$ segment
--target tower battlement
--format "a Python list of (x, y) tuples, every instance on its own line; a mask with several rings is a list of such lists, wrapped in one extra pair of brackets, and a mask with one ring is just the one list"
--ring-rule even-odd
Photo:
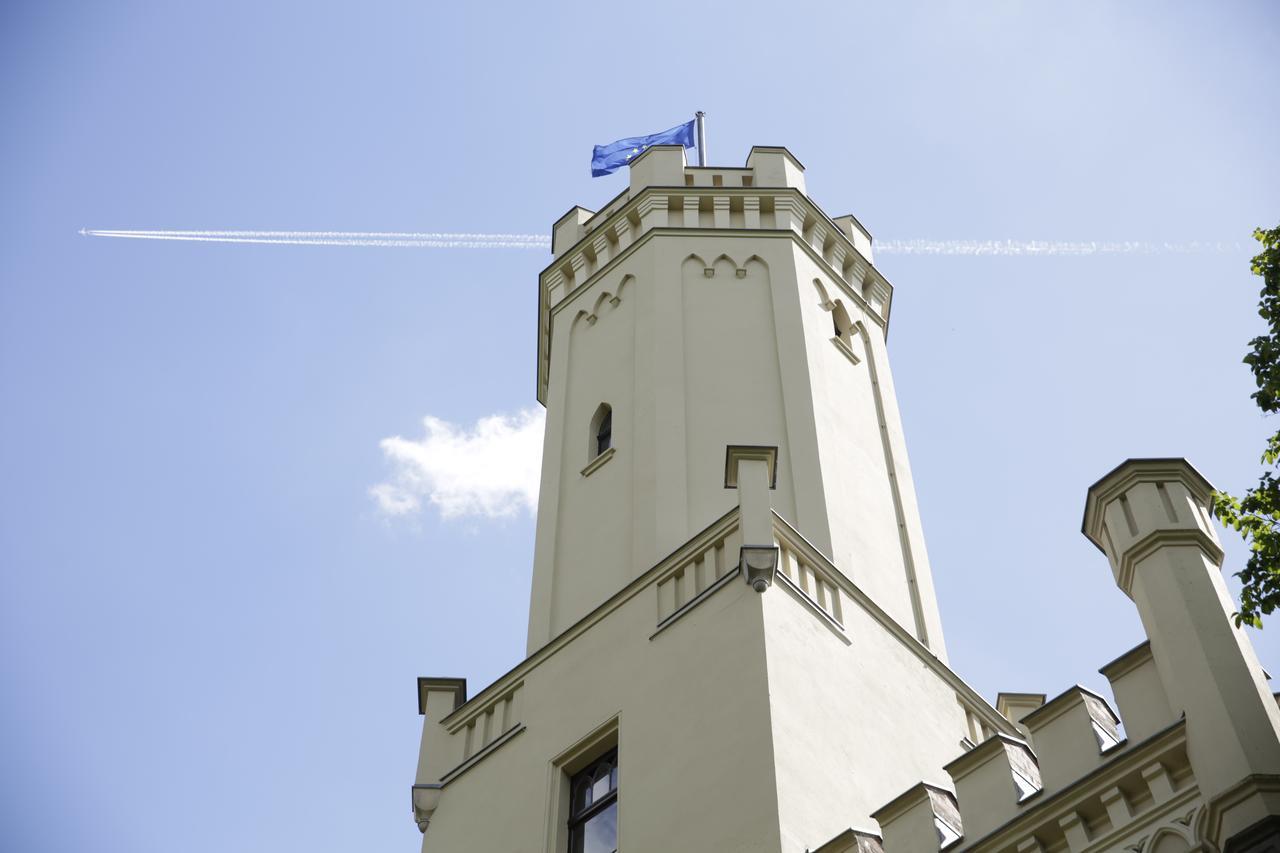
[(583, 289), (657, 229), (692, 229), (725, 231), (738, 237), (789, 236), (798, 241), (852, 302), (865, 306), (882, 333), (887, 330), (893, 287), (873, 265), (873, 236), (852, 214), (830, 218), (806, 193), (803, 165), (785, 148), (753, 146), (745, 168), (702, 167), (688, 166), (682, 146), (656, 146), (645, 151), (630, 166), (631, 185), (597, 212), (574, 206), (552, 226), (553, 261), (540, 273), (538, 364), (538, 399), (545, 404), (550, 358), (551, 314), (564, 309)]

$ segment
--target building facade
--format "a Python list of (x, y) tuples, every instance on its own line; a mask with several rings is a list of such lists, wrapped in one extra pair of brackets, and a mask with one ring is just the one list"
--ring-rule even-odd
[(1105, 667), (1124, 721), (1097, 695), (1077, 687), (1056, 698), (1003, 693), (994, 708), (950, 670), (885, 348), (893, 289), (873, 265), (872, 238), (853, 216), (829, 217), (807, 196), (802, 165), (784, 148), (754, 147), (742, 169), (688, 167), (681, 147), (656, 146), (632, 161), (629, 187), (597, 213), (574, 207), (553, 226), (553, 260), (539, 280), (537, 393), (547, 412), (526, 659), (471, 698), (460, 678), (419, 678), (419, 712), (425, 717), (412, 805), (426, 851), (452, 851), (902, 851), (1280, 851), (1280, 713), (1246, 635), (1232, 625), (1204, 478), (1182, 460), (1135, 460), (1115, 470), (1090, 490), (1084, 531), (1108, 556), (1120, 587), (1136, 604), (1150, 641)]

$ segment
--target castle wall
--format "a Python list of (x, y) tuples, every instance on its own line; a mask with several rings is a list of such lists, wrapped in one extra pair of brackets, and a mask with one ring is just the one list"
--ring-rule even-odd
[(711, 601), (655, 636), (655, 588), (651, 584), (542, 661), (523, 678), (517, 718), (525, 728), (447, 786), (424, 839), (424, 852), (567, 850), (563, 832), (566, 769), (556, 761), (586, 736), (615, 720), (620, 761), (619, 843), (622, 850), (689, 850), (778, 851), (779, 843), (761, 599), (741, 581), (724, 586)]
[(946, 781), (943, 765), (961, 753), (967, 722), (954, 690), (862, 607), (843, 607), (843, 633), (816, 618), (783, 588), (764, 594), (768, 673), (783, 850), (799, 853), (849, 827), (874, 827), (870, 812), (920, 779)]

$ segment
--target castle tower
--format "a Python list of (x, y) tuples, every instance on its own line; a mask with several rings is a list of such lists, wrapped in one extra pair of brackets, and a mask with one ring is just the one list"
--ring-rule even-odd
[[(737, 497), (723, 486), (726, 445), (776, 446), (778, 461), (772, 507), (895, 619), (945, 661), (943, 638), (884, 344), (892, 290), (872, 265), (871, 237), (852, 215), (830, 220), (806, 195), (803, 167), (786, 149), (755, 147), (743, 169), (687, 168), (680, 146), (650, 148), (631, 165), (630, 188), (597, 213), (574, 207), (554, 225), (553, 261), (540, 280), (538, 398), (548, 409), (529, 628), (530, 654), (734, 506)], [(611, 414), (612, 446), (598, 454), (596, 429), (605, 411)]]
[(629, 187), (597, 213), (574, 207), (553, 226), (553, 260), (539, 280), (537, 391), (547, 415), (526, 659), (471, 699), (459, 679), (420, 679), (419, 710), (426, 717), (413, 800), (425, 850), (642, 851), (804, 851), (853, 827), (873, 827), (870, 811), (919, 780), (945, 785), (944, 766), (974, 742), (1020, 733), (949, 670), (885, 347), (892, 289), (873, 264), (870, 234), (850, 215), (831, 219), (807, 196), (802, 165), (784, 148), (754, 147), (744, 168), (690, 168), (681, 148), (658, 146), (632, 161)]

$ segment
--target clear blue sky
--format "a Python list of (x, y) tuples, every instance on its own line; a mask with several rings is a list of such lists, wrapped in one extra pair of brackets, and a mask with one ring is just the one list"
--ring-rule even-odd
[[(1247, 261), (1252, 227), (1276, 222), (1280, 15), (1272, 3), (559, 4), (232, 3), (5, 3), (0, 19), (0, 627), (0, 849), (19, 851), (410, 851), (420, 843), (408, 809), (418, 738), (414, 677), (466, 675), (476, 690), (522, 657), (533, 533), (529, 516), (443, 518), (431, 508), (387, 519), (368, 494), (391, 471), (378, 442), (391, 435), (419, 438), (427, 414), (460, 425), (533, 406), (537, 251), (340, 248), (143, 242), (80, 237), (79, 228), (224, 228), (542, 232), (573, 203), (595, 208), (621, 189), (626, 177), (589, 178), (590, 145), (668, 127), (706, 109), (714, 164), (741, 164), (751, 144), (785, 144), (807, 165), (810, 192), (831, 215), (853, 212), (880, 238), (1239, 241), (1240, 252), (1029, 258), (883, 256), (878, 263), (897, 288), (890, 348), (953, 665), (985, 695), (1103, 684), (1095, 670), (1142, 638), (1136, 614), (1078, 528), (1086, 486), (1128, 455), (1188, 455), (1215, 484), (1240, 490), (1254, 475), (1267, 424), (1248, 400), (1252, 380), (1239, 358), (1260, 326)], [(1280, 668), (1280, 621), (1254, 637), (1265, 664)]]

